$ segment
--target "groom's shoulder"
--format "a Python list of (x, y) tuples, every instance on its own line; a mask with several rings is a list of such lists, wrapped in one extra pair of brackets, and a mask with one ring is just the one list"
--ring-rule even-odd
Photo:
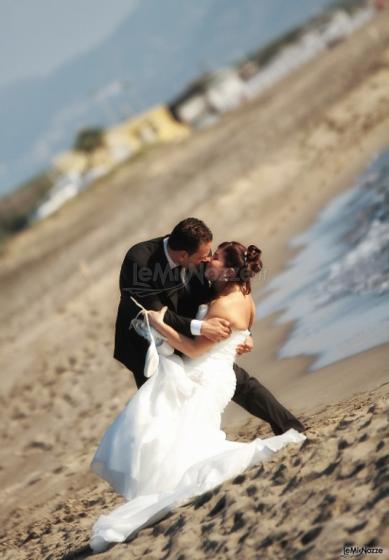
[(158, 237), (148, 240), (139, 242), (129, 248), (125, 256), (125, 260), (146, 261), (153, 257), (157, 252), (161, 249), (163, 241), (163, 237)]

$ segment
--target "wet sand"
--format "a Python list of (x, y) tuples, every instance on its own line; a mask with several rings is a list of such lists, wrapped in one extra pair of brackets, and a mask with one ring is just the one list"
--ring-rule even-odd
[[(114, 321), (118, 299), (118, 273), (124, 253), (133, 242), (167, 233), (178, 220), (191, 214), (203, 218), (213, 229), (216, 243), (233, 238), (261, 246), (268, 275), (256, 284), (256, 294), (288, 261), (287, 241), (309, 225), (326, 202), (350, 185), (374, 154), (389, 144), (389, 13), (381, 13), (378, 18), (346, 41), (298, 71), (258, 99), (226, 116), (217, 126), (198, 132), (179, 144), (157, 147), (103, 179), (53, 216), (10, 241), (0, 254), (0, 285), (2, 320), (0, 327), (1, 423), (0, 478), (1, 490), (1, 555), (10, 559), (56, 558), (86, 557), (82, 552), (97, 515), (121, 501), (87, 469), (101, 434), (135, 389), (128, 372), (112, 359)], [(374, 539), (383, 546), (386, 521), (383, 505), (385, 454), (384, 440), (387, 436), (388, 344), (308, 374), (306, 357), (278, 360), (275, 353), (288, 333), (288, 326), (274, 327), (270, 317), (255, 326), (255, 351), (241, 362), (308, 424), (308, 441), (300, 453), (298, 448), (285, 450), (275, 460), (216, 490), (211, 496), (179, 510), (153, 528), (143, 530), (135, 540), (105, 553), (101, 558), (233, 558), (269, 558), (338, 557), (343, 543), (366, 544)], [(268, 426), (252, 418), (249, 422), (232, 411), (226, 419), (230, 438), (245, 439), (268, 434)]]

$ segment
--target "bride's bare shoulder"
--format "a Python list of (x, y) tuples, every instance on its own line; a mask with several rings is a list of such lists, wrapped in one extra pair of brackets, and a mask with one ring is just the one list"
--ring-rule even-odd
[(215, 317), (224, 318), (230, 321), (232, 325), (238, 328), (245, 328), (247, 319), (247, 305), (249, 304), (251, 309), (251, 304), (247, 298), (252, 296), (246, 296), (240, 292), (233, 292), (225, 296), (220, 297), (210, 302), (207, 317), (210, 318)]

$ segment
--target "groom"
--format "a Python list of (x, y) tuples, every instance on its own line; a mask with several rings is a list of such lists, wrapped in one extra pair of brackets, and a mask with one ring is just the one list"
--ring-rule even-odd
[[(202, 221), (195, 218), (187, 218), (176, 225), (170, 235), (139, 243), (129, 249), (122, 264), (120, 275), (120, 285), (121, 297), (116, 320), (114, 357), (133, 372), (138, 389), (147, 379), (143, 375), (148, 342), (129, 326), (139, 310), (132, 300), (131, 296), (148, 309), (160, 310), (164, 306), (168, 307), (164, 321), (179, 332), (190, 337), (202, 335), (215, 342), (221, 341), (231, 334), (230, 322), (222, 318), (213, 318), (200, 321), (194, 319), (198, 306), (211, 300), (213, 296), (212, 287), (204, 276), (204, 269), (211, 256), (212, 233)], [(237, 383), (233, 400), (250, 413), (269, 423), (276, 436), (293, 427), (300, 432), (304, 430), (303, 424), (284, 407), (275, 398), (268, 390), (242, 368), (234, 364)], [(236, 349), (239, 355), (252, 349), (252, 340), (250, 336), (245, 342)]]

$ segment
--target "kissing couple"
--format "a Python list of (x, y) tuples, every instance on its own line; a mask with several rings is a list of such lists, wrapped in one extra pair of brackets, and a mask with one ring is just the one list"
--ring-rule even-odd
[[(171, 234), (133, 245), (126, 254), (120, 273), (120, 300), (116, 323), (114, 357), (133, 373), (138, 390), (104, 434), (93, 459), (91, 469), (125, 498), (126, 502), (108, 514), (100, 516), (93, 526), (90, 545), (94, 552), (104, 551), (112, 543), (122, 542), (132, 537), (142, 528), (159, 520), (174, 508), (236, 476), (249, 467), (264, 461), (287, 444), (304, 442), (304, 426), (256, 379), (235, 363), (235, 356), (252, 350), (253, 345), (250, 330), (255, 318), (255, 305), (251, 293), (251, 279), (262, 270), (261, 250), (254, 245), (245, 246), (235, 241), (221, 243), (212, 253), (212, 232), (200, 219), (187, 218), (176, 225)], [(231, 399), (255, 416), (269, 423), (275, 435), (268, 438), (257, 438), (248, 443), (229, 441), (221, 428), (221, 414)]]

